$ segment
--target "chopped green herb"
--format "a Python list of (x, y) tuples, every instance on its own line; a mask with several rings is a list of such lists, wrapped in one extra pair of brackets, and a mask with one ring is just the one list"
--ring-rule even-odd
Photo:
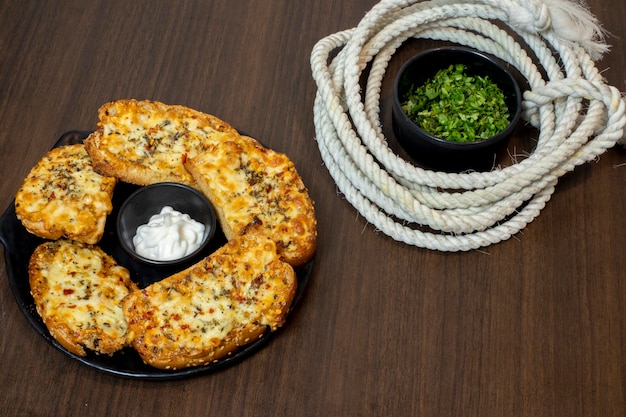
[(509, 113), (502, 90), (487, 76), (472, 76), (465, 74), (466, 67), (458, 63), (440, 71), (423, 85), (418, 87), (411, 86), (402, 105), (402, 109), (410, 119), (429, 134), (449, 141), (466, 142), (473, 142), (487, 139), (503, 131), (509, 125)]

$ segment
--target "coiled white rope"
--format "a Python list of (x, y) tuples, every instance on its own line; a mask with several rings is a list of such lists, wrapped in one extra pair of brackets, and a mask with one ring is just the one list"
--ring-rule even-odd
[[(466, 251), (501, 242), (516, 234), (537, 217), (553, 193), (559, 177), (578, 166), (596, 158), (617, 143), (624, 144), (625, 103), (619, 90), (605, 83), (593, 62), (609, 49), (602, 40), (603, 33), (597, 21), (582, 3), (569, 0), (440, 0), (422, 1), (382, 0), (367, 13), (357, 27), (327, 36), (316, 44), (311, 53), (312, 74), (318, 88), (314, 108), (316, 138), (323, 161), (341, 193), (376, 228), (396, 240), (420, 247), (443, 251)], [(411, 37), (450, 41), (480, 50), (510, 63), (526, 78), (530, 87), (524, 93), (523, 118), (540, 131), (536, 147), (527, 158), (513, 165), (487, 172), (447, 173), (422, 169), (399, 157), (388, 146), (379, 121), (381, 84), (389, 61), (398, 47)], [(363, 90), (359, 80), (369, 65), (366, 85)], [(504, 22), (512, 32), (495, 25), (496, 21)], [(525, 42), (524, 47), (513, 38), (514, 32)], [(537, 63), (526, 52), (531, 49)], [(331, 61), (331, 53), (339, 49)]]

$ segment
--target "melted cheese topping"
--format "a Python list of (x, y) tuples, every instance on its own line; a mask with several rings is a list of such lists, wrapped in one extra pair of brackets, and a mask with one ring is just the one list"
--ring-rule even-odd
[(127, 325), (121, 307), (121, 300), (137, 287), (130, 282), (128, 270), (118, 264), (101, 249), (65, 240), (45, 243), (38, 247), (32, 257), (29, 271), (31, 283), (31, 291), (36, 302), (37, 309), (54, 336), (57, 331), (61, 331), (77, 345), (83, 345), (93, 350), (108, 350), (106, 341), (101, 339), (112, 339), (116, 346), (113, 350), (123, 347), (115, 340), (125, 340)]
[(175, 171), (177, 176), (183, 178), (187, 176), (182, 165), (186, 158), (191, 158), (211, 144), (233, 135), (236, 131), (218, 119), (181, 106), (171, 106), (156, 102), (147, 102), (131, 100), (121, 100), (104, 105), (100, 110), (100, 124), (101, 135), (99, 146), (123, 161), (143, 166), (150, 170), (167, 172)]
[(286, 155), (264, 148), (253, 140), (236, 142), (228, 141), (210, 147), (207, 152), (190, 161), (195, 170), (207, 180), (196, 180), (206, 188), (205, 192), (215, 207), (221, 211), (221, 220), (226, 222), (232, 234), (236, 234), (255, 219), (259, 220), (272, 234), (279, 247), (279, 251), (289, 259), (302, 258), (311, 254), (316, 240), (316, 223), (313, 204), (293, 164)]
[(88, 243), (96, 243), (102, 236), (105, 218), (112, 210), (111, 196), (116, 182), (114, 178), (102, 176), (94, 171), (91, 161), (82, 143), (51, 149), (33, 168), (25, 179), (15, 198), (16, 214), (31, 232), (45, 238), (58, 238), (63, 236)]
[(268, 326), (274, 329), (282, 324), (295, 291), (296, 281), (294, 271), (289, 265), (278, 260), (275, 244), (268, 236), (255, 234), (237, 237), (206, 259), (180, 273), (165, 279), (131, 295), (124, 303), (128, 322), (135, 339), (135, 348), (145, 356), (169, 356), (180, 350), (187, 353), (210, 351), (226, 340), (233, 337), (233, 333), (248, 325)]

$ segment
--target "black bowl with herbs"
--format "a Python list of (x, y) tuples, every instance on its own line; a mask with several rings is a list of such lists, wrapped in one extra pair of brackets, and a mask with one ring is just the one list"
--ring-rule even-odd
[(511, 72), (501, 63), (494, 58), (472, 49), (460, 47), (444, 47), (425, 51), (414, 56), (402, 66), (395, 80), (393, 93), (392, 116), (394, 132), (400, 144), (414, 160), (425, 168), (453, 172), (472, 170), (485, 171), (494, 166), (498, 150), (506, 144), (519, 120), (521, 112), (521, 91)]

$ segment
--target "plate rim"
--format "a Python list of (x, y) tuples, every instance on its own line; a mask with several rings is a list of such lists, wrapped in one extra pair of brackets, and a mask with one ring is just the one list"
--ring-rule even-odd
[[(17, 249), (12, 247), (5, 229), (9, 227), (8, 223), (12, 222), (32, 239), (43, 242), (49, 240), (34, 236), (25, 229), (15, 214), (14, 197), (0, 217), (0, 243), (3, 247), (5, 266), (11, 292), (20, 310), (31, 327), (50, 345), (62, 353), (81, 364), (106, 374), (125, 378), (147, 380), (172, 380), (213, 373), (234, 365), (246, 359), (266, 346), (272, 337), (281, 332), (284, 326), (274, 331), (268, 331), (255, 341), (239, 348), (230, 355), (215, 362), (195, 367), (191, 367), (174, 370), (162, 370), (145, 364), (138, 364), (146, 370), (120, 369), (106, 366), (106, 362), (95, 360), (108, 357), (111, 361), (122, 355), (137, 356), (129, 359), (142, 361), (131, 345), (111, 355), (101, 355), (90, 352), (84, 357), (70, 352), (52, 337), (35, 308), (34, 302), (29, 290), (26, 298), (18, 284), (18, 280), (25, 277), (16, 277), (16, 268), (13, 257), (17, 255)], [(297, 278), (297, 287), (296, 294), (289, 309), (287, 316), (291, 316), (303, 297), (315, 264), (315, 255), (310, 261), (300, 267), (294, 268)], [(83, 130), (69, 130), (62, 134), (51, 149), (68, 144), (81, 142), (93, 131)]]

